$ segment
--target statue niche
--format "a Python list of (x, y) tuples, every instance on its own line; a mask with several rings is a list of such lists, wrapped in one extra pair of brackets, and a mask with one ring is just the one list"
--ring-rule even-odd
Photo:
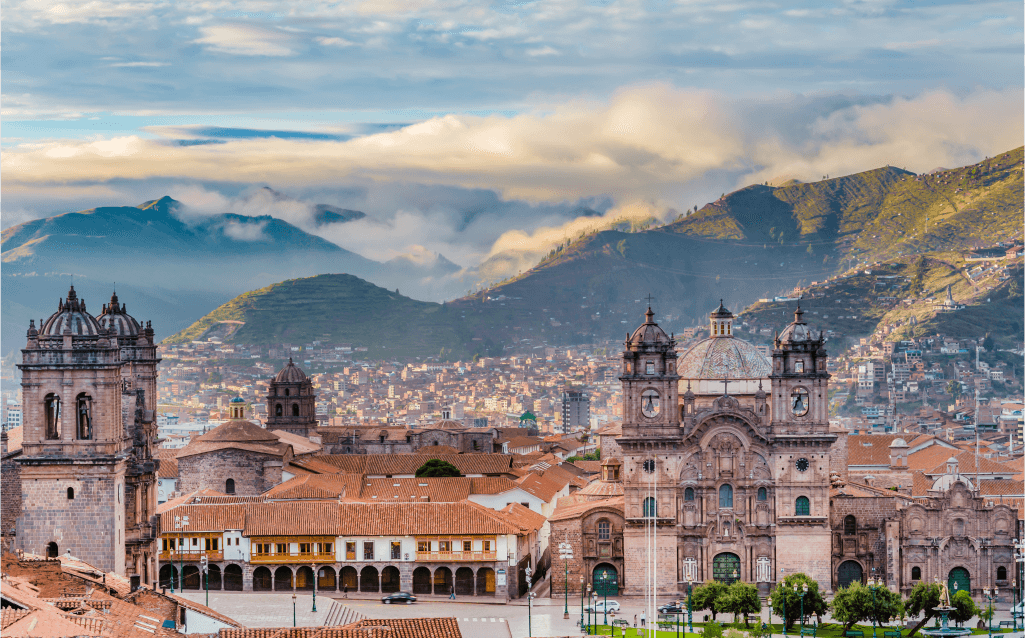
[(738, 472), (738, 458), (741, 447), (740, 442), (734, 435), (722, 433), (716, 436), (712, 441), (709, 449), (713, 452), (718, 476), (732, 477)]

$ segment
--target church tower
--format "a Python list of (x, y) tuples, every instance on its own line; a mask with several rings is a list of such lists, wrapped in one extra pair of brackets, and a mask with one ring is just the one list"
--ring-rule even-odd
[(831, 537), (829, 519), (830, 449), (837, 437), (830, 433), (828, 419), (828, 387), (827, 356), (822, 335), (814, 336), (803, 319), (803, 312), (798, 305), (793, 321), (776, 337), (772, 354), (771, 391), (772, 420), (770, 425), (776, 486), (777, 564), (781, 571), (777, 577), (796, 572), (804, 572), (817, 581), (822, 591), (831, 590)]
[(267, 400), (267, 430), (282, 430), (305, 437), (315, 434), (317, 428), (315, 396), (312, 383), (307, 376), (290, 358), (287, 365), (279, 371), (269, 385)]
[(125, 486), (131, 446), (123, 419), (122, 368), (117, 337), (97, 322), (71, 287), (66, 299), (58, 301), (58, 310), (38, 328), (30, 322), (21, 364), (24, 411), (23, 452), (19, 458), (23, 508), (16, 527), (16, 546), (24, 551), (53, 557), (68, 552), (102, 570), (125, 574), (126, 539)]

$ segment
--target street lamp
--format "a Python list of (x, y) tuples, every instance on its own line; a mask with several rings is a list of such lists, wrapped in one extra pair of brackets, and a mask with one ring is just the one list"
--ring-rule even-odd
[(989, 589), (983, 589), (983, 593), (989, 602), (988, 634), (990, 638), (992, 638), (993, 601), (997, 597), (998, 591), (995, 586), (991, 593)]
[(317, 579), (317, 569), (315, 564), (311, 564), (312, 571), (313, 575), (313, 591), (312, 612), (315, 613), (317, 612), (316, 603)]
[(564, 619), (569, 619), (568, 604), (568, 561), (573, 558), (573, 553), (572, 546), (567, 542), (562, 542), (559, 544), (560, 558), (564, 560), (565, 570)]
[(584, 610), (585, 582), (582, 574), (580, 577), (581, 598), (580, 617), (580, 621), (579, 623), (582, 629), (584, 626)]
[(788, 589), (786, 585), (785, 578), (783, 575), (785, 572), (785, 568), (780, 567), (781, 579), (782, 604), (783, 614), (783, 635), (787, 637), (787, 623), (786, 619), (787, 599)]
[(694, 633), (693, 625), (692, 620), (692, 589), (693, 577), (688, 577), (687, 602), (687, 616), (690, 633)]
[(297, 596), (294, 592), (292, 595), (293, 607), (293, 627), (295, 628), (297, 625), (296, 610), (296, 606)]
[[(873, 606), (872, 610), (873, 616), (873, 638), (876, 638), (876, 628), (878, 613), (877, 614), (876, 597), (876, 591), (883, 586), (882, 580), (874, 576), (869, 582), (869, 588), (871, 589), (873, 596)], [(873, 572), (876, 570), (873, 567)], [(956, 582), (955, 584), (955, 590), (956, 588)]]
[(528, 600), (528, 638), (532, 636), (531, 615), (532, 608), (531, 607), (532, 598), (531, 593), (532, 570), (528, 565), (525, 569), (525, 574), (527, 582), (528, 588), (527, 596)]
[(801, 636), (804, 637), (804, 625), (803, 602), (804, 598), (808, 591), (808, 585), (805, 581), (799, 591), (796, 583), (794, 584), (795, 592), (798, 593), (800, 600), (800, 608), (801, 630)]

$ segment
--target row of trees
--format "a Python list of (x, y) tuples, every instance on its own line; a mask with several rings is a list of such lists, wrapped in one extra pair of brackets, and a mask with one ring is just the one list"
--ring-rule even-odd
[[(804, 614), (817, 616), (820, 622), (823, 614), (832, 609), (833, 618), (844, 625), (845, 632), (858, 623), (875, 623), (882, 625), (898, 618), (923, 616), (908, 636), (913, 636), (936, 615), (933, 609), (941, 605), (942, 588), (939, 584), (919, 582), (906, 600), (898, 593), (883, 587), (873, 588), (856, 582), (837, 591), (830, 605), (819, 592), (818, 583), (802, 572), (787, 576), (771, 593), (769, 600), (773, 614), (785, 617), (788, 630), (798, 622), (802, 609)], [(733, 613), (735, 624), (743, 614), (747, 625), (746, 615), (760, 613), (761, 602), (756, 585), (736, 581), (729, 585), (715, 580), (693, 589), (691, 606), (696, 610), (708, 610), (714, 622), (718, 613)], [(967, 591), (960, 590), (951, 597), (952, 611), (949, 618), (960, 625), (981, 613)], [(806, 585), (807, 589), (802, 606), (801, 593)]]

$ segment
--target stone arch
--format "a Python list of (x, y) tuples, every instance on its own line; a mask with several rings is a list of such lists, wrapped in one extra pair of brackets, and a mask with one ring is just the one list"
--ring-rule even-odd
[(360, 592), (373, 592), (375, 593), (380, 591), (379, 572), (374, 566), (365, 566), (360, 572)]
[[(244, 583), (243, 572), (241, 566), (234, 564), (230, 564), (224, 567), (223, 578), (223, 588), (227, 591), (242, 591), (244, 588)], [(254, 575), (254, 590), (255, 588), (255, 573)]]
[(222, 573), (220, 567), (215, 564), (210, 564), (208, 567), (206, 582), (204, 587), (210, 590), (222, 590)]
[(314, 587), (314, 576), (313, 569), (309, 566), (303, 565), (298, 568), (295, 575), (295, 589), (298, 591), (312, 591)]
[(434, 571), (433, 580), (433, 593), (436, 595), (447, 595), (451, 593), (453, 585), (453, 576), (452, 571), (447, 567), (443, 566), (438, 568)]
[(279, 566), (274, 573), (274, 591), (292, 591), (294, 586), (292, 570), (286, 566)]
[(45, 396), (43, 404), (45, 429), (44, 438), (50, 440), (56, 440), (61, 438), (61, 425), (60, 421), (61, 413), (61, 403), (60, 396), (54, 393), (50, 393)]
[(91, 410), (92, 404), (92, 397), (83, 392), (78, 394), (76, 398), (75, 405), (76, 439), (81, 440), (89, 440), (93, 439)]
[(856, 535), (857, 527), (857, 523), (855, 515), (846, 515), (843, 520), (844, 536), (852, 536)]
[(593, 589), (599, 596), (608, 595), (618, 595), (620, 583), (618, 577), (618, 571), (615, 566), (608, 563), (601, 563), (595, 567), (592, 573), (592, 585)]
[(494, 596), (496, 588), (495, 583), (495, 573), (493, 569), (488, 567), (483, 567), (477, 570), (476, 579), (476, 595), (481, 596)]
[(323, 591), (333, 591), (337, 589), (336, 571), (331, 566), (323, 566), (318, 569), (317, 576), (317, 589)]
[(853, 560), (847, 560), (840, 564), (837, 569), (837, 578), (836, 580), (838, 588), (845, 588), (855, 582), (859, 583), (863, 582), (864, 569), (860, 562)]
[(416, 568), (413, 572), (413, 594), (430, 594), (432, 591), (432, 575), (429, 568), (422, 566)]
[(75, 496), (75, 491), (73, 487), (68, 487), (66, 492), (66, 496), (68, 500), (74, 500)]
[(729, 552), (722, 552), (714, 557), (713, 562), (713, 579), (728, 585), (740, 579), (741, 575), (740, 571), (741, 567), (740, 557), (736, 554)]
[(198, 566), (189, 564), (184, 567), (182, 571), (182, 589), (193, 589), (198, 590), (202, 588), (201, 583), (200, 571)]
[(746, 452), (750, 450), (752, 445), (756, 442), (763, 446), (768, 444), (768, 440), (760, 433), (755, 424), (748, 421), (746, 417), (739, 414), (732, 414), (714, 413), (701, 420), (684, 440), (684, 444), (696, 442), (702, 450), (707, 450), (710, 446), (713, 438), (723, 434), (733, 434), (740, 442), (741, 449)]
[(291, 408), (292, 416), (296, 417), (300, 416), (300, 407), (297, 403), (293, 403)]
[(810, 500), (804, 495), (796, 497), (794, 508), (794, 516), (810, 516)]
[(917, 581), (921, 580), (922, 575), (921, 566), (913, 566), (911, 572), (911, 581)]
[(233, 478), (228, 478), (225, 482), (225, 493), (229, 495), (234, 495), (236, 489), (235, 482)]
[(179, 585), (178, 572), (174, 566), (170, 564), (166, 564), (160, 567), (158, 577), (158, 581), (161, 587), (168, 588), (177, 589)]
[(952, 569), (948, 575), (948, 590), (952, 597), (956, 590), (966, 590), (971, 594), (971, 578), (970, 573), (966, 568), (958, 566)]
[(281, 403), (277, 403), (275, 406), (275, 416), (279, 417), (283, 416), (283, 407)]
[(383, 568), (381, 572), (381, 591), (385, 593), (391, 593), (401, 591), (401, 575), (397, 567), (390, 565)]
[(358, 573), (354, 566), (344, 566), (340, 572), (340, 587), (346, 591), (358, 591)]
[(274, 589), (273, 584), (273, 579), (272, 574), (269, 568), (264, 566), (260, 566), (254, 570), (253, 577), (253, 591), (270, 591)]
[(1007, 567), (1003, 566), (998, 566), (996, 572), (996, 579), (999, 581), (1007, 581)]
[(465, 566), (457, 568), (455, 575), (455, 593), (458, 595), (473, 595), (474, 591), (474, 573), (471, 568)]

